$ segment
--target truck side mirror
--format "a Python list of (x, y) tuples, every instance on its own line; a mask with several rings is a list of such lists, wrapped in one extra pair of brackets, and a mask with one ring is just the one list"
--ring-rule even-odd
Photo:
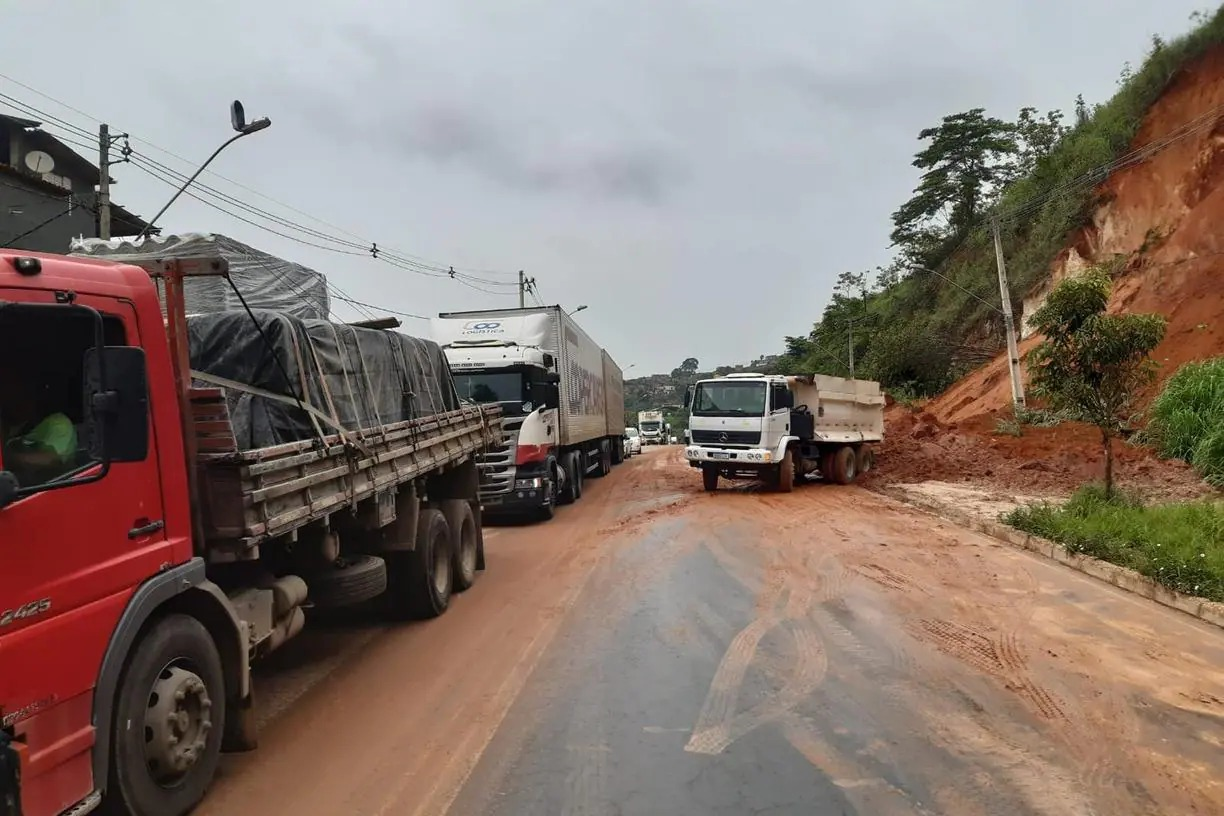
[(551, 382), (533, 382), (530, 387), (530, 397), (533, 404), (540, 406), (546, 409), (554, 409), (559, 407), (559, 390), (556, 384)]
[(688, 386), (685, 391), (683, 402), (683, 406), (686, 410), (690, 408), (691, 403), (692, 399), (692, 386)]
[(109, 346), (87, 350), (84, 361), (85, 375), (86, 416), (90, 419), (92, 433), (90, 455), (97, 460), (109, 463), (138, 462), (148, 458), (149, 427), (147, 375), (145, 354), (143, 348), (126, 346)]

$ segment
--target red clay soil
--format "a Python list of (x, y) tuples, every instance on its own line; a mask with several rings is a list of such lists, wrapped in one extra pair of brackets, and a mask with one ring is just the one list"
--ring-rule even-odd
[[(1122, 261), (1109, 307), (1112, 313), (1160, 313), (1168, 320), (1167, 336), (1153, 356), (1160, 365), (1158, 382), (1143, 398), (1148, 401), (1162, 382), (1186, 362), (1224, 354), (1224, 206), (1224, 115), (1216, 112), (1224, 109), (1224, 48), (1217, 48), (1181, 72), (1145, 117), (1131, 148), (1152, 144), (1202, 116), (1216, 116), (1201, 129), (1144, 161), (1114, 174), (1096, 190), (1100, 204), (1089, 226), (1077, 232), (1052, 267), (1046, 288), (1092, 264)], [(995, 433), (997, 418), (1010, 416), (1011, 393), (1005, 355), (1000, 355), (913, 413), (899, 405), (888, 409), (888, 430), (877, 480), (984, 481), (1022, 491), (1063, 493), (1103, 473), (1098, 432), (1085, 426), (1066, 425), (1055, 428), (1026, 428), (1020, 438)], [(1150, 451), (1121, 444), (1116, 447), (1119, 478), (1154, 495), (1178, 496), (1203, 490), (1187, 467), (1157, 460)], [(1024, 300), (1030, 312), (1044, 296), (1039, 289)], [(1035, 336), (1021, 342), (1022, 357), (1040, 341)]]
[[(1126, 266), (1116, 280), (1109, 311), (1116, 313), (1161, 313), (1168, 321), (1167, 335), (1153, 357), (1161, 364), (1160, 379), (1167, 378), (1186, 362), (1224, 354), (1224, 229), (1224, 115), (1218, 115), (1201, 130), (1169, 146), (1147, 160), (1114, 174), (1096, 190), (1102, 205), (1095, 211), (1091, 224), (1073, 236), (1069, 246), (1053, 264), (1048, 285), (1085, 266), (1122, 259)], [(1224, 48), (1217, 48), (1181, 72), (1147, 115), (1132, 144), (1132, 150), (1156, 142), (1189, 123), (1224, 108)], [(941, 423), (957, 423), (1009, 410), (1011, 398), (1005, 355), (1001, 355), (930, 402), (926, 409)], [(1022, 356), (1039, 341), (1031, 337), (1020, 344)], [(1031, 306), (1038, 291), (1025, 300)]]
[[(1103, 475), (1103, 452), (1096, 430), (1073, 422), (1050, 428), (1025, 427), (1020, 437), (996, 432), (995, 420), (988, 416), (957, 425), (943, 423), (929, 411), (897, 405), (887, 408), (885, 440), (877, 453), (877, 467), (863, 479), (869, 485), (939, 481), (983, 484), (1024, 495), (1065, 496), (1087, 482), (1099, 481)], [(1159, 460), (1150, 450), (1115, 440), (1115, 476), (1123, 487), (1137, 491), (1152, 500), (1168, 500), (1194, 497), (1210, 492), (1193, 471), (1181, 462)]]

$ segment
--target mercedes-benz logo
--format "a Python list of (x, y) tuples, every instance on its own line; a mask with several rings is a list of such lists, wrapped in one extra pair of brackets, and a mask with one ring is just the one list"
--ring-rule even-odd
[(719, 441), (725, 443), (728, 441), (728, 436), (726, 432), (722, 432), (719, 436)]

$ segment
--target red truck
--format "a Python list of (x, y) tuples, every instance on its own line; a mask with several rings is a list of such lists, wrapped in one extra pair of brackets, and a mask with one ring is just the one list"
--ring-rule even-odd
[[(498, 410), (468, 405), (355, 432), (334, 426), (312, 439), (253, 449), (237, 446), (224, 392), (192, 376), (183, 291), (195, 275), (227, 276), (224, 260), (185, 258), (128, 265), (65, 256), (0, 253), (0, 511), (0, 816), (86, 814), (103, 803), (139, 816), (186, 813), (204, 797), (223, 751), (255, 747), (251, 664), (302, 631), (308, 610), (367, 604), (397, 618), (437, 616), (484, 566), (476, 455), (502, 442)], [(71, 462), (53, 474), (39, 457), (76, 436)], [(300, 408), (326, 421), (328, 416), (295, 396)], [(23, 433), (41, 439), (41, 446), (12, 441)]]

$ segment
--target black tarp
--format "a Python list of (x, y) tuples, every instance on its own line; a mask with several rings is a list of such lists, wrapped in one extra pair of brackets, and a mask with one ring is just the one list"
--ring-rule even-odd
[[(315, 420), (292, 402), (297, 397), (355, 435), (379, 426), (457, 409), (460, 405), (444, 354), (438, 344), (394, 332), (348, 326), (321, 320), (295, 318), (282, 313), (255, 310), (255, 321), (244, 311), (196, 315), (187, 319), (191, 370), (289, 398), (289, 402), (260, 395), (234, 387), (227, 388), (227, 401), (239, 449), (246, 450), (318, 437), (317, 423), (325, 434), (335, 433), (335, 427)], [(272, 355), (274, 350), (288, 375), (289, 385)], [(217, 386), (216, 381), (196, 380), (197, 387)]]

